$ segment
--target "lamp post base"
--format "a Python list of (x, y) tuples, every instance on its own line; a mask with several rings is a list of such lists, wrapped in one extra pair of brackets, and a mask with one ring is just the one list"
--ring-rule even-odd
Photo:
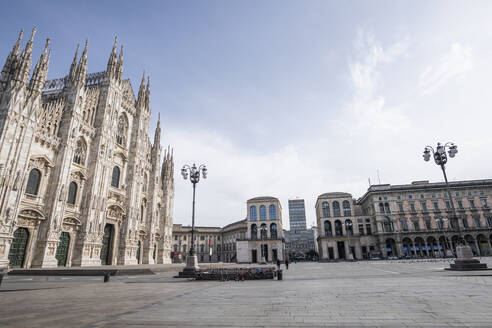
[(186, 267), (182, 270), (184, 271), (179, 272), (179, 277), (182, 278), (194, 278), (196, 274), (196, 271), (199, 270), (198, 262), (198, 258), (197, 255), (187, 255), (186, 258)]
[(473, 253), (470, 246), (466, 245), (460, 245), (456, 247), (456, 253), (457, 257), (454, 264), (450, 264), (450, 268), (446, 268), (446, 270), (455, 271), (464, 271), (483, 270), (487, 270), (487, 264), (482, 263), (478, 260), (473, 258)]

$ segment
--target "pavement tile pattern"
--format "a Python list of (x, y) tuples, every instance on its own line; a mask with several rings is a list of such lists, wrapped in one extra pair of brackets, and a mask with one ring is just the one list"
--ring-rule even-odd
[[(8, 276), (0, 288), (0, 327), (492, 327), (492, 271), (460, 272), (443, 271), (448, 262), (400, 261), (378, 261), (374, 262), (334, 263), (293, 263), (287, 271), (283, 265), (284, 281), (266, 280), (237, 282), (195, 281), (173, 278), (174, 272), (165, 272), (151, 276), (129, 276), (113, 277), (109, 283), (102, 283), (102, 277), (46, 277)], [(492, 258), (481, 259), (492, 267)]]

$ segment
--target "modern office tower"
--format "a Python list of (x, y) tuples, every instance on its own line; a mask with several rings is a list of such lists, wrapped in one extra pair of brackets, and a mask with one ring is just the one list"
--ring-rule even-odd
[(306, 230), (306, 223), (305, 204), (304, 199), (294, 199), (288, 201), (289, 208), (289, 212), (290, 230), (293, 231), (302, 231)]

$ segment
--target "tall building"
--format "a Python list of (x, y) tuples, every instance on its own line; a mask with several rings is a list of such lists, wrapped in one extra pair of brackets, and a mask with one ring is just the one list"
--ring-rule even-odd
[(237, 258), (239, 263), (247, 263), (276, 262), (278, 258), (281, 262), (284, 258), (284, 245), (282, 233), (282, 211), (280, 203), (277, 198), (269, 196), (255, 197), (247, 201), (247, 230), (245, 238), (236, 242), (237, 246)]
[(313, 229), (307, 229), (306, 223), (305, 204), (304, 199), (294, 199), (288, 201), (289, 209), (289, 213), (290, 231), (285, 231), (286, 249), (290, 259), (304, 259), (310, 251), (316, 252), (315, 241), (315, 235)]
[(306, 230), (306, 223), (305, 204), (304, 199), (294, 199), (288, 201), (289, 209), (289, 213), (290, 231), (295, 231), (299, 230), (302, 231)]
[[(316, 213), (318, 221), (318, 242), (321, 260), (347, 259), (351, 253), (357, 259), (376, 257), (433, 257), (453, 253), (461, 234), (476, 256), (485, 255), (492, 255), (492, 214), (490, 208), (492, 201), (492, 179), (481, 180), (461, 181), (451, 182), (452, 200), (448, 196), (445, 183), (430, 183), (426, 181), (419, 181), (404, 185), (372, 185), (362, 197), (356, 201), (348, 193), (328, 193), (319, 196), (316, 205)], [(458, 219), (453, 221), (452, 201), (457, 211)]]
[(173, 173), (174, 167), (172, 154), (168, 149), (161, 164), (161, 133), (159, 121), (152, 144), (148, 134), (150, 118), (150, 82), (143, 76), (136, 98), (129, 80), (123, 78), (123, 46), (118, 54), (116, 38), (111, 51), (105, 71), (87, 74), (88, 50), (87, 40), (80, 56), (78, 46), (72, 62), (67, 64), (68, 75), (59, 79), (46, 81), (50, 58), (49, 39), (30, 77), (35, 28), (21, 53), (22, 31), (8, 56), (0, 76), (0, 266), (28, 267), (81, 266), (170, 262), (174, 189)]

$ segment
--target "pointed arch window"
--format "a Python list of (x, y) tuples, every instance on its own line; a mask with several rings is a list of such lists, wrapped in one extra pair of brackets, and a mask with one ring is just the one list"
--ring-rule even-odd
[(335, 223), (335, 235), (338, 236), (343, 236), (343, 228), (342, 224), (340, 220), (336, 220)]
[(257, 211), (256, 206), (251, 206), (250, 209), (250, 220), (252, 221), (256, 221), (257, 219)]
[(68, 196), (67, 203), (70, 204), (74, 205), (76, 201), (78, 187), (76, 182), (72, 181), (69, 186)]
[(251, 238), (252, 240), (256, 240), (258, 239), (257, 230), (257, 226), (256, 224), (252, 224), (251, 227)]
[(340, 211), (340, 206), (338, 201), (334, 201), (332, 205), (333, 209), (333, 214), (336, 218), (337, 217), (341, 216)]
[(26, 188), (25, 193), (32, 195), (38, 195), (39, 188), (41, 179), (41, 172), (37, 169), (32, 169), (29, 174), (28, 180)]
[(111, 187), (112, 186), (116, 188), (119, 188), (120, 178), (120, 169), (118, 166), (114, 166), (112, 173)]
[(353, 235), (353, 224), (351, 220), (347, 219), (348, 220), (345, 220), (346, 233), (350, 235)]
[(327, 219), (324, 223), (324, 226), (325, 236), (330, 237), (332, 236), (332, 229), (331, 222), (328, 220)]
[(277, 217), (276, 206), (272, 204), (272, 205), (269, 206), (269, 218), (273, 220), (277, 219)]
[(261, 239), (267, 239), (267, 235), (268, 229), (266, 224), (264, 222), (260, 227), (260, 231)]
[(116, 137), (116, 142), (120, 145), (124, 147), (126, 147), (126, 138), (128, 131), (128, 121), (125, 115), (121, 115), (118, 120), (118, 123)]
[(330, 210), (329, 203), (325, 201), (322, 204), (322, 209), (323, 217), (326, 218), (330, 217)]
[(74, 153), (73, 160), (74, 163), (81, 165), (85, 165), (85, 162), (87, 147), (83, 139), (79, 138), (81, 139), (78, 139)]
[(270, 235), (272, 239), (277, 239), (277, 225), (274, 223), (273, 222), (270, 226)]
[(266, 220), (267, 218), (266, 207), (265, 205), (261, 205), (259, 209), (260, 215), (260, 220)]
[(344, 200), (342, 204), (343, 208), (344, 216), (351, 216), (351, 209), (349, 201), (345, 200)]

